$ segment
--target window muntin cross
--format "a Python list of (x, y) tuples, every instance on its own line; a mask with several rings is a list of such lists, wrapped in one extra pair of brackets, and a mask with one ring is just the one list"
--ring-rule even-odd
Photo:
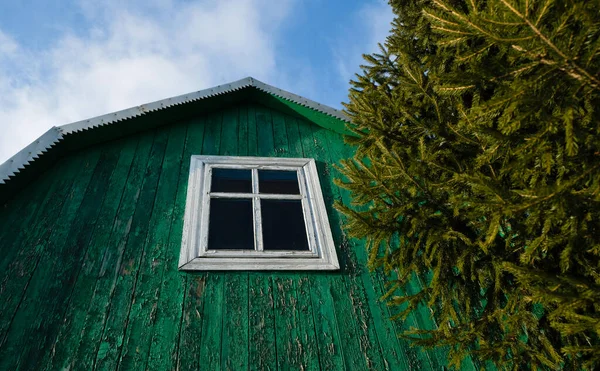
[(206, 176), (211, 184), (206, 184), (210, 191), (202, 208), (208, 213), (208, 242), (200, 255), (239, 256), (278, 256), (282, 257), (304, 255), (308, 257), (317, 255), (315, 250), (314, 233), (312, 223), (306, 223), (305, 215), (311, 215), (301, 170), (293, 167), (224, 164), (208, 165)]

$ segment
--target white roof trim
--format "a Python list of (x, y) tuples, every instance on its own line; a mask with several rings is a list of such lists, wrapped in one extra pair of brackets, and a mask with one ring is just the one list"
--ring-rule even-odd
[(159, 110), (228, 93), (249, 87), (253, 87), (264, 92), (274, 95), (295, 103), (347, 122), (350, 121), (347, 115), (341, 111), (261, 82), (251, 77), (248, 77), (234, 82), (195, 92), (161, 100), (88, 119), (57, 127), (53, 127), (36, 140), (0, 165), (0, 184), (4, 184), (26, 166), (34, 161), (40, 156), (58, 143), (67, 135), (126, 120)]
[(60, 127), (53, 127), (36, 140), (27, 146), (16, 154), (0, 165), (0, 184), (4, 184), (13, 176), (20, 172), (27, 165), (34, 161), (62, 140), (64, 135)]

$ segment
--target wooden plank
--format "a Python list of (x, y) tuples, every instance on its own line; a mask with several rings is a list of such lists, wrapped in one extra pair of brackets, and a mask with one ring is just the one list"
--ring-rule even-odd
[[(42, 222), (38, 216), (43, 216), (42, 212), (48, 211), (43, 208), (53, 201), (56, 205), (61, 206), (64, 198), (55, 199), (53, 192), (59, 191), (68, 192), (64, 188), (72, 181), (75, 174), (71, 171), (72, 167), (72, 162), (77, 161), (81, 164), (82, 158), (69, 158), (57, 163), (26, 188), (19, 192), (15, 198), (0, 206), (0, 210), (5, 220), (0, 227), (5, 229), (0, 237), (2, 256), (0, 256), (0, 271), (4, 272), (13, 261), (25, 239), (30, 238), (35, 225)], [(12, 245), (16, 246), (13, 250)], [(24, 227), (19, 229), (16, 227)]]
[[(250, 370), (277, 370), (276, 340), (274, 310), (272, 274), (266, 273), (249, 273), (249, 348), (248, 353)], [(249, 143), (249, 155), (268, 157), (274, 155), (274, 144), (270, 113), (265, 107), (258, 105), (252, 105), (248, 111)], [(251, 135), (254, 127), (256, 131), (256, 138)]]
[(318, 356), (314, 348), (314, 343), (311, 344), (308, 340), (308, 336), (312, 335), (314, 338), (314, 331), (306, 331), (306, 327), (312, 329), (312, 319), (307, 322), (302, 322), (300, 315), (300, 302), (303, 302), (305, 307), (306, 300), (299, 299), (296, 287), (296, 282), (299, 278), (295, 275), (280, 275), (274, 276), (274, 293), (275, 319), (277, 355), (277, 364), (279, 369), (291, 369), (312, 370), (319, 369), (319, 363)]
[(213, 113), (206, 117), (205, 121), (205, 125), (206, 125), (203, 144), (202, 149), (202, 154), (207, 155), (217, 155), (219, 152), (221, 137), (221, 131), (222, 115), (219, 111), (215, 113)]
[[(140, 221), (134, 220), (134, 213), (138, 204), (152, 146), (156, 132), (152, 131), (141, 134), (127, 178), (126, 185), (121, 197), (121, 201), (114, 221), (105, 227), (110, 230), (101, 264), (97, 271), (93, 291), (86, 310), (84, 323), (78, 338), (78, 343), (71, 351), (73, 355), (65, 358), (70, 358), (68, 369), (76, 368), (81, 369), (93, 369), (101, 344), (100, 340), (104, 330), (111, 306), (111, 300), (119, 281), (119, 276), (123, 269), (121, 265), (129, 233), (133, 227), (140, 225)], [(103, 347), (107, 348), (110, 344), (104, 343)], [(137, 218), (143, 217), (138, 214)]]
[(201, 369), (212, 370), (222, 369), (221, 358), (222, 335), (223, 323), (226, 320), (223, 314), (224, 305), (223, 294), (223, 288), (224, 276), (228, 273), (216, 272), (212, 272), (207, 276), (204, 294), (204, 302), (202, 316), (202, 334), (201, 338), (196, 340), (200, 342), (200, 351), (198, 354)]
[[(195, 350), (197, 339), (181, 348), (180, 344), (181, 334), (189, 333), (183, 326), (190, 326), (190, 316), (185, 323), (185, 304), (193, 304), (196, 299), (193, 294), (198, 293), (198, 284), (196, 280), (190, 281), (194, 286), (191, 292), (186, 292), (188, 282), (187, 278), (189, 274), (178, 271), (177, 266), (181, 243), (187, 188), (187, 182), (191, 156), (201, 152), (202, 141), (204, 130), (204, 126), (201, 120), (192, 120), (186, 127), (186, 138), (180, 168), (176, 199), (171, 220), (165, 263), (165, 269), (159, 301), (157, 307), (157, 318), (153, 330), (153, 336), (149, 353), (147, 369), (157, 370), (176, 369), (179, 363), (178, 353), (180, 349), (186, 354)], [(204, 281), (202, 281), (202, 289), (199, 293), (203, 292)]]
[(248, 137), (247, 135), (248, 141), (248, 156), (258, 156), (258, 134), (256, 116), (256, 105), (247, 105), (247, 113)]
[(183, 316), (179, 338), (179, 343), (177, 351), (177, 370), (200, 370), (200, 362), (199, 355), (201, 350), (200, 341), (202, 337), (203, 310), (204, 300), (204, 293), (206, 286), (206, 274), (186, 274), (186, 289), (183, 306)]
[(6, 345), (8, 329), (12, 322), (19, 304), (22, 300), (29, 281), (31, 265), (35, 265), (39, 251), (39, 242), (44, 240), (55, 223), (71, 189), (72, 183), (81, 168), (82, 158), (73, 158), (59, 162), (54, 169), (47, 173), (42, 184), (47, 184), (49, 188), (47, 194), (43, 197), (41, 193), (32, 199), (32, 202), (41, 203), (39, 208), (40, 216), (27, 228), (23, 228), (9, 246), (7, 253), (11, 258), (6, 267), (3, 267), (0, 283), (0, 294), (2, 298), (0, 302), (0, 364), (8, 365), (8, 362), (16, 362), (18, 357), (17, 351), (21, 350), (16, 346), (10, 347)]
[(273, 276), (273, 301), (274, 299), (275, 324), (277, 364), (278, 369), (304, 369), (305, 365), (302, 364), (301, 349), (298, 345), (298, 338), (297, 329), (300, 325), (298, 322), (297, 301), (294, 283), (292, 275), (284, 275), (278, 274)]
[(58, 239), (49, 252), (49, 256), (37, 270), (32, 278), (30, 287), (41, 293), (34, 301), (38, 315), (29, 318), (35, 318), (32, 322), (36, 332), (29, 341), (29, 346), (21, 355), (21, 363), (25, 369), (37, 369), (48, 360), (53, 349), (52, 345), (58, 333), (60, 327), (64, 325), (64, 315), (71, 297), (74, 285), (81, 270), (95, 226), (120, 155), (120, 142), (114, 142), (107, 145), (101, 146), (102, 153), (90, 181), (88, 186), (80, 185), (87, 189), (73, 220), (70, 224), (68, 234), (62, 238)]
[(222, 313), (223, 321), (221, 356), (222, 360), (221, 364), (224, 369), (231, 370), (248, 370), (248, 358), (249, 335), (248, 328), (249, 324), (248, 287), (248, 273), (244, 272), (223, 273), (224, 285), (224, 296)]
[[(356, 261), (355, 251), (356, 247), (348, 243), (342, 231), (341, 237), (342, 248), (347, 248), (342, 268), (346, 273), (343, 277), (343, 284), (351, 302), (349, 313), (354, 319), (361, 352), (369, 369), (385, 369), (388, 365), (384, 362), (385, 358), (397, 361), (397, 354), (383, 349), (377, 335), (376, 329), (365, 290), (365, 286), (360, 277), (365, 268)], [(311, 124), (313, 131), (313, 140), (317, 153), (324, 161), (317, 164), (321, 166), (320, 175), (329, 178), (328, 186), (324, 187), (324, 196), (331, 215), (334, 217), (330, 219), (333, 228), (339, 233), (342, 227), (338, 212), (333, 209), (333, 203), (335, 199), (340, 197), (337, 188), (332, 181), (332, 169), (331, 164), (338, 161), (334, 151), (338, 148), (344, 148), (343, 142), (328, 143), (324, 134), (328, 131)], [(337, 318), (343, 318), (339, 314)]]
[(290, 116), (286, 115), (284, 118), (286, 130), (288, 146), (288, 152), (290, 157), (304, 157), (302, 142), (298, 125), (298, 121), (294, 118)]
[[(33, 197), (35, 197), (40, 190), (39, 183), (32, 183), (18, 193), (12, 198), (0, 204), (0, 252), (8, 252), (8, 250), (4, 251), (8, 242), (8, 236), (12, 240), (14, 237), (16, 229), (11, 228), (17, 223), (22, 221), (22, 216), (27, 216), (23, 209), (28, 206), (32, 207), (39, 206), (39, 204), (31, 202)], [(0, 265), (2, 264), (5, 258), (4, 256), (0, 256)], [(37, 184), (38, 188), (32, 191), (32, 186), (36, 186)], [(23, 191), (29, 191), (26, 193)], [(38, 200), (40, 196), (38, 195)]]
[[(351, 279), (364, 288), (363, 301), (360, 302), (367, 305), (359, 309), (370, 314), (374, 325), (375, 335), (378, 340), (386, 369), (409, 369), (414, 366), (420, 369), (430, 366), (426, 357), (423, 361), (417, 354), (418, 350), (409, 346), (405, 341), (401, 343), (398, 339), (393, 324), (389, 319), (390, 315), (388, 307), (379, 300), (383, 294), (381, 278), (374, 274), (370, 274), (366, 268), (367, 258), (364, 243), (360, 241), (348, 241), (353, 248), (349, 251), (351, 257), (348, 261), (356, 275), (351, 275)], [(326, 148), (331, 160), (330, 164), (339, 163), (340, 159), (352, 157), (351, 148), (343, 144), (343, 138), (337, 134), (323, 129), (317, 129), (313, 133)], [(332, 183), (332, 192), (335, 198), (349, 205), (350, 201), (349, 195)], [(332, 179), (342, 177), (334, 167), (330, 168)], [(345, 218), (340, 215), (338, 222), (342, 229)]]
[(248, 156), (250, 152), (249, 144), (250, 138), (250, 134), (248, 122), (248, 115), (249, 105), (240, 105), (238, 108), (238, 128), (237, 132), (238, 136), (238, 156)]
[(277, 360), (275, 340), (274, 304), (272, 280), (270, 275), (262, 273), (250, 273), (249, 278), (249, 370), (277, 370)]
[(271, 111), (265, 107), (257, 105), (255, 108), (255, 120), (257, 132), (257, 151), (259, 156), (268, 157), (276, 156), (271, 115)]
[(20, 190), (11, 197), (0, 204), (0, 249), (3, 253), (0, 257), (0, 267), (4, 267), (4, 263), (7, 259), (6, 255), (10, 252), (8, 243), (13, 241), (20, 230), (20, 226), (30, 225), (22, 222), (32, 220), (33, 216), (48, 193), (50, 186), (57, 180), (56, 173), (59, 169), (64, 168), (65, 161), (59, 162), (55, 165), (50, 167), (44, 171), (40, 171), (37, 178), (27, 184)]
[(221, 139), (219, 151), (219, 155), (230, 156), (238, 156), (238, 115), (239, 113), (237, 108), (231, 107), (222, 112), (221, 134), (220, 137)]
[[(223, 324), (222, 357), (222, 363), (225, 368), (229, 370), (248, 369), (249, 365), (249, 276), (247, 272), (231, 272), (226, 276), (225, 289), (225, 297), (224, 315), (226, 319)], [(255, 132), (249, 132), (249, 106), (240, 106), (238, 110), (237, 125), (237, 143), (236, 154), (241, 156), (250, 155), (256, 155), (256, 139)], [(251, 141), (255, 141), (253, 146), (249, 146)]]
[[(320, 275), (308, 275), (307, 278), (310, 283), (310, 295), (313, 312), (320, 364), (322, 369), (345, 369), (346, 367), (342, 344), (341, 330), (338, 326), (338, 322), (332, 291), (331, 280), (340, 280), (338, 275), (332, 277)], [(292, 118), (287, 120), (296, 122), (298, 129), (298, 139), (299, 143), (302, 148), (303, 157), (312, 158), (317, 157), (311, 130), (308, 124), (304, 122), (299, 122)], [(327, 183), (322, 183), (325, 188)], [(289, 130), (293, 134), (293, 130)]]
[(121, 203), (129, 172), (138, 144), (138, 138), (131, 138), (120, 143), (115, 147), (120, 148), (120, 156), (110, 180), (99, 216), (95, 224), (93, 233), (89, 243), (89, 247), (86, 253), (70, 299), (66, 304), (66, 310), (58, 334), (53, 341), (52, 350), (45, 355), (50, 359), (45, 360), (40, 364), (50, 369), (68, 369), (75, 360), (74, 356), (77, 350), (81, 334), (85, 329), (85, 320), (89, 304), (94, 292), (97, 276), (107, 250), (111, 231), (118, 210)]
[[(310, 301), (310, 295), (304, 296), (299, 295), (297, 288), (299, 280), (306, 280), (307, 273), (294, 273), (292, 274), (274, 274), (274, 279), (276, 342), (279, 369), (319, 369), (319, 361), (315, 341), (314, 324), (312, 318), (312, 307)], [(283, 157), (304, 157), (300, 146), (295, 142), (293, 148), (295, 152), (291, 154), (289, 140), (290, 136), (294, 139), (294, 132), (298, 143), (299, 135), (297, 125), (295, 121), (288, 119), (278, 111), (271, 111), (275, 152), (276, 156)], [(307, 318), (306, 313), (309, 309), (311, 317)], [(304, 310), (301, 314), (300, 307)]]
[[(222, 308), (223, 322), (221, 345), (221, 366), (228, 370), (240, 370), (248, 368), (248, 272), (231, 272), (223, 275), (224, 285), (223, 310)], [(223, 124), (219, 154), (227, 156), (243, 154), (241, 152), (247, 152), (247, 139), (239, 137), (240, 117), (243, 111), (245, 124), (247, 124), (246, 111), (231, 108), (223, 113)]]
[(55, 173), (60, 166), (54, 168), (42, 175), (36, 180), (17, 193), (15, 197), (0, 206), (0, 272), (3, 272), (10, 263), (20, 248), (12, 248), (13, 245), (21, 242), (26, 232), (31, 225), (39, 209), (50, 190), (51, 186), (58, 181)]
[(341, 341), (341, 337), (336, 316), (335, 307), (331, 293), (330, 280), (330, 276), (320, 275), (310, 275), (306, 277), (310, 286), (310, 297), (314, 320), (317, 349), (321, 369), (326, 370), (342, 370), (346, 369)]
[(301, 364), (305, 365), (303, 369), (310, 370), (330, 370), (327, 366), (321, 365), (316, 332), (316, 326), (311, 298), (311, 285), (312, 283), (306, 275), (301, 275), (296, 281), (296, 293), (299, 329), (297, 329), (298, 345), (301, 351)]
[[(200, 337), (202, 328), (203, 298), (206, 282), (206, 273), (194, 274), (177, 272), (177, 277), (183, 280), (185, 290), (184, 293), (181, 328), (178, 334), (178, 340), (176, 349), (177, 369), (184, 370), (199, 370)], [(178, 190), (178, 199), (174, 217), (174, 224), (171, 235), (172, 239), (171, 243), (179, 249), (181, 245), (181, 232), (183, 228), (183, 219), (187, 189), (187, 180), (190, 163), (189, 159), (191, 155), (201, 154), (205, 129), (205, 121), (201, 119), (194, 119), (188, 124), (186, 145), (182, 163), (182, 170), (180, 174), (180, 186)], [(158, 349), (162, 348), (157, 346), (155, 351), (159, 354), (166, 354)], [(172, 232), (178, 230), (178, 235)], [(154, 353), (151, 348), (151, 358)]]
[(165, 270), (171, 268), (165, 265), (170, 262), (175, 270), (177, 253), (167, 256), (165, 251), (168, 244), (169, 234), (177, 190), (186, 130), (185, 125), (171, 125), (168, 130), (169, 137), (161, 168), (158, 174), (159, 180), (145, 243), (132, 299), (132, 305), (128, 318), (126, 330), (119, 362), (119, 368), (126, 369), (141, 369), (147, 366), (153, 331), (153, 327), (155, 323)]
[[(19, 236), (19, 240), (15, 240), (12, 250), (16, 253), (3, 271), (0, 290), (3, 294), (3, 299), (0, 303), (0, 348), (4, 343), (17, 306), (21, 304), (31, 277), (42, 254), (42, 250), (46, 245), (49, 237), (59, 223), (59, 215), (64, 214), (65, 205), (71, 201), (72, 196), (71, 192), (75, 179), (90, 176), (89, 161), (94, 159), (89, 157), (67, 159), (62, 167), (59, 163), (57, 172), (47, 175), (52, 178), (52, 190), (48, 193), (40, 210), (40, 217), (26, 229), (25, 233)], [(82, 175), (82, 164), (86, 164), (86, 172)]]
[[(36, 355), (42, 355), (44, 350), (41, 344), (50, 334), (43, 332), (49, 330), (44, 326), (46, 322), (53, 322), (55, 318), (53, 295), (57, 294), (61, 287), (54, 285), (52, 274), (60, 260), (68, 257), (62, 255), (62, 250), (70, 233), (72, 223), (77, 222), (78, 211), (83, 200), (95, 170), (100, 154), (96, 148), (87, 153), (80, 173), (73, 183), (66, 201), (62, 208), (54, 226), (47, 237), (37, 242), (37, 256), (31, 256), (24, 270), (23, 275), (28, 280), (20, 280), (24, 288), (24, 295), (18, 305), (12, 308), (10, 315), (14, 315), (11, 325), (6, 335), (6, 341), (9, 349), (13, 346), (13, 355), (6, 358), (12, 358), (27, 365), (33, 361), (37, 361)], [(50, 305), (46, 308), (47, 300)], [(22, 357), (26, 354), (30, 357)]]
[(273, 133), (274, 145), (274, 149), (276, 156), (281, 157), (287, 157), (289, 152), (286, 123), (283, 114), (277, 111), (271, 110), (272, 121)]
[[(325, 280), (316, 277), (315, 289), (319, 291), (316, 296), (317, 301), (313, 301), (313, 306), (319, 305), (321, 301), (332, 306), (332, 308), (321, 308), (327, 317), (336, 321), (336, 327), (340, 335), (330, 332), (329, 337), (338, 339), (334, 344), (334, 352), (341, 352), (345, 368), (349, 370), (370, 368), (369, 361), (361, 346), (359, 337), (361, 336), (356, 324), (359, 318), (355, 317), (353, 311), (354, 304), (351, 300), (347, 277), (350, 273), (347, 268), (348, 252), (342, 245), (343, 239), (339, 225), (337, 212), (332, 208), (333, 197), (331, 191), (331, 179), (328, 170), (324, 168), (324, 164), (330, 161), (329, 157), (317, 143), (318, 139), (313, 137), (313, 125), (301, 120), (298, 124), (301, 136), (303, 149), (306, 157), (315, 158), (317, 165), (329, 218), (332, 228), (333, 237), (336, 244), (341, 268), (340, 274), (331, 277)], [(323, 360), (337, 361), (330, 353), (320, 347), (319, 352)], [(320, 339), (320, 344), (327, 339)], [(328, 325), (329, 329), (335, 327)]]
[[(223, 273), (212, 273), (207, 275), (204, 301), (202, 316), (202, 337), (198, 340), (200, 344), (200, 351), (198, 354), (201, 368), (209, 370), (221, 368), (221, 347), (223, 318), (222, 314), (223, 306)], [(202, 150), (202, 154), (211, 154), (218, 155), (221, 145), (221, 137), (222, 113), (218, 112), (210, 115), (206, 119), (206, 124), (203, 141)]]
[[(46, 228), (43, 223), (54, 222), (54, 219), (49, 219), (44, 217), (49, 210), (58, 212), (67, 192), (70, 187), (69, 183), (73, 178), (76, 168), (72, 166), (72, 162), (76, 161), (81, 164), (82, 158), (71, 158), (60, 162), (39, 177), (37, 181), (20, 192), (18, 196), (22, 203), (16, 203), (20, 200), (12, 200), (3, 207), (3, 211), (12, 222), (5, 224), (6, 230), (4, 234), (0, 239), (0, 248), (2, 252), (0, 259), (0, 272), (7, 272), (9, 266), (14, 263), (17, 256), (25, 251), (24, 247), (30, 246), (27, 239), (31, 239), (34, 232), (41, 232)], [(10, 276), (1, 276), (0, 282), (5, 282)], [(62, 197), (53, 193), (58, 190), (64, 193)], [(4, 287), (0, 286), (1, 294)], [(39, 224), (40, 228), (36, 228)]]
[[(303, 363), (307, 369), (344, 369), (343, 362), (340, 352), (336, 353), (331, 334), (333, 330), (337, 333), (334, 312), (330, 312), (331, 317), (324, 316), (320, 309), (325, 302), (320, 301), (317, 309), (313, 304), (313, 291), (320, 292), (315, 286), (319, 280), (314, 273), (303, 273), (298, 275), (296, 283), (296, 290), (298, 305), (298, 336), (303, 352)], [(306, 157), (302, 146), (302, 140), (298, 126), (298, 122), (291, 116), (285, 115), (284, 118), (287, 137), (288, 153), (290, 157)], [(322, 288), (327, 286), (327, 276), (318, 275), (325, 280), (317, 284)], [(330, 302), (325, 308), (332, 308), (334, 303)], [(324, 354), (320, 354), (320, 347)], [(332, 296), (328, 295), (329, 300)]]
[(168, 131), (163, 128), (158, 130), (152, 148), (141, 191), (132, 222), (132, 226), (128, 236), (119, 270), (110, 302), (108, 314), (102, 335), (96, 339), (100, 344), (96, 357), (96, 369), (113, 369), (117, 367), (123, 347), (123, 341), (127, 330), (129, 315), (132, 307), (135, 303), (134, 294), (139, 274), (139, 268), (145, 256), (143, 248), (148, 232), (150, 219), (155, 202), (155, 196), (168, 139)]

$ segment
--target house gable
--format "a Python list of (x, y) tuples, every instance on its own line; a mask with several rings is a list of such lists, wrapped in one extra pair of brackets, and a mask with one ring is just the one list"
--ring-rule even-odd
[(0, 203), (6, 200), (59, 158), (73, 151), (106, 141), (117, 139), (123, 136), (180, 121), (205, 113), (209, 113), (241, 103), (258, 103), (294, 116), (298, 118), (304, 118), (320, 126), (341, 134), (350, 134), (344, 124), (349, 120), (343, 112), (277, 88), (250, 77), (238, 81), (191, 93), (154, 102), (62, 126), (52, 128), (28, 146), (0, 165)]
[[(342, 369), (346, 363), (351, 369), (384, 369), (387, 363), (401, 370), (402, 357), (385, 304), (368, 301), (382, 295), (380, 283), (366, 272), (364, 247), (349, 245), (343, 236), (340, 216), (333, 208), (333, 199), (341, 199), (341, 191), (331, 182), (336, 170), (330, 165), (351, 154), (351, 148), (345, 146), (342, 136), (303, 119), (257, 104), (249, 102), (87, 147), (59, 159), (48, 171), (10, 202), (0, 217), (5, 222), (0, 229), (3, 256), (0, 282), (4, 282), (1, 330), (0, 369), (11, 369), (17, 364), (26, 369), (46, 368), (107, 368), (136, 369), (147, 365), (151, 369), (199, 369), (247, 369), (249, 364), (259, 369)], [(336, 245), (342, 263), (341, 272), (324, 275), (310, 272), (213, 272), (194, 274), (179, 271), (177, 265), (181, 243), (188, 174), (191, 155), (226, 155), (315, 158)], [(419, 362), (429, 363), (425, 356)]]

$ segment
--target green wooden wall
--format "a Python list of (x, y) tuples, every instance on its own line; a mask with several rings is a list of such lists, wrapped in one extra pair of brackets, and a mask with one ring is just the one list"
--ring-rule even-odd
[[(345, 238), (340, 226), (344, 222), (331, 206), (335, 198), (349, 203), (347, 194), (331, 183), (337, 171), (330, 165), (352, 154), (341, 136), (316, 125), (255, 104), (247, 104), (85, 149), (60, 161), (0, 209), (0, 370), (59, 369), (239, 370), (246, 369), (271, 370), (442, 370), (447, 362), (443, 351), (420, 351), (394, 335), (404, 328), (433, 326), (426, 309), (402, 322), (391, 323), (389, 307), (378, 301), (384, 290), (383, 281), (365, 269), (366, 255), (363, 246)], [(177, 271), (190, 157), (194, 154), (298, 157), (315, 157), (342, 269), (338, 272), (224, 272), (186, 273)]]

